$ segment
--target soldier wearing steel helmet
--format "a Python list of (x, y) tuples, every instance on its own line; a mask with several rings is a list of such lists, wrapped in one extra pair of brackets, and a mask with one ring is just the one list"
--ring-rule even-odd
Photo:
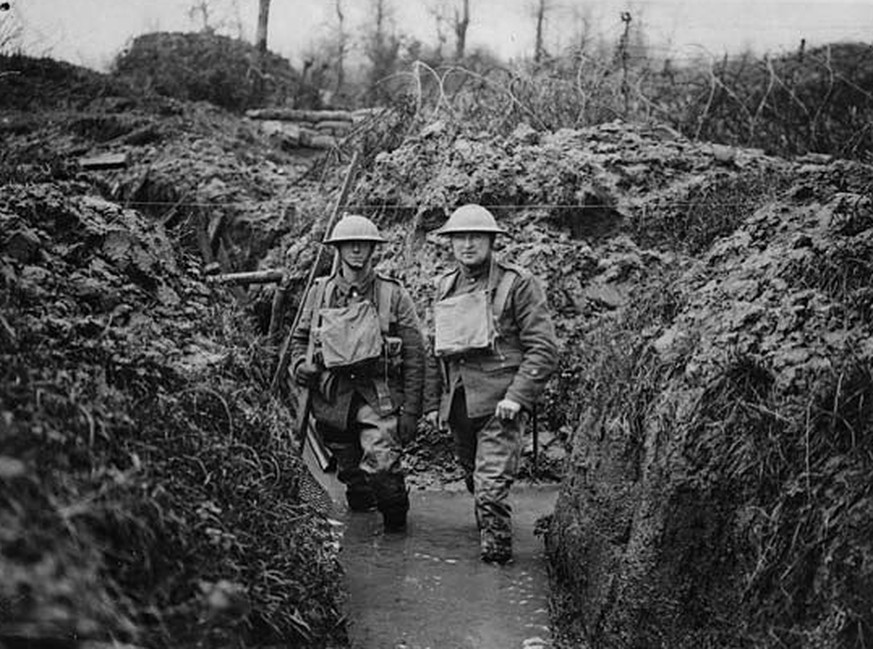
[(347, 504), (352, 511), (381, 511), (386, 532), (405, 530), (409, 502), (401, 462), (402, 444), (413, 437), (420, 414), (424, 377), (425, 353), (419, 320), (411, 296), (397, 280), (375, 273), (371, 266), (375, 245), (386, 241), (371, 220), (359, 215), (345, 215), (337, 224), (326, 242), (336, 247), (339, 260), (338, 271), (326, 278), (318, 279), (306, 296), (298, 325), (291, 335), (291, 370), (297, 383), (310, 387), (312, 412), (318, 432), (337, 459), (337, 478), (346, 485)]
[(512, 533), (509, 491), (517, 472), (526, 421), (557, 362), (557, 340), (543, 291), (537, 279), (524, 269), (496, 259), (493, 248), (496, 236), (505, 233), (488, 210), (480, 205), (469, 204), (457, 208), (436, 234), (449, 238), (457, 266), (437, 279), (434, 306), (434, 351), (425, 392), (425, 414), (432, 425), (447, 425), (453, 435), (457, 459), (464, 472), (466, 485), (474, 497), (476, 519), (480, 535), (480, 556), (486, 562), (506, 563), (512, 556)]

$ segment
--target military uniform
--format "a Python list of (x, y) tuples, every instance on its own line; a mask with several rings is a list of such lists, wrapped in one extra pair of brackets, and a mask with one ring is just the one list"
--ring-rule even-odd
[[(474, 494), (476, 519), (480, 530), (482, 557), (508, 558), (511, 553), (511, 507), (508, 501), (509, 491), (517, 472), (526, 420), (557, 363), (557, 344), (544, 293), (535, 277), (521, 268), (494, 260), (480, 269), (471, 270), (461, 265), (438, 279), (436, 301), (467, 292), (486, 291), (492, 298), (508, 272), (512, 275), (496, 325), (496, 338), (490, 347), (431, 359), (425, 395), (425, 413), (439, 408), (441, 420), (447, 423), (454, 437), (457, 458), (464, 472), (468, 489)], [(495, 415), (496, 405), (505, 398), (522, 405), (522, 412), (512, 419), (498, 419)]]
[[(337, 478), (346, 485), (349, 505), (354, 510), (367, 509), (371, 502), (383, 513), (386, 521), (404, 521), (409, 505), (400, 459), (401, 447), (397, 431), (398, 417), (405, 415), (417, 418), (421, 413), (425, 353), (418, 316), (409, 293), (394, 279), (371, 272), (358, 284), (349, 283), (339, 272), (329, 278), (320, 291), (313, 287), (306, 296), (298, 325), (291, 335), (292, 372), (304, 362), (311, 337), (315, 332), (319, 309), (343, 307), (365, 300), (378, 304), (377, 290), (390, 290), (387, 335), (400, 341), (397, 353), (352, 366), (321, 371), (311, 393), (311, 406), (317, 429), (337, 460)], [(318, 363), (318, 347), (315, 343), (315, 359)], [(315, 304), (320, 293), (323, 303)]]

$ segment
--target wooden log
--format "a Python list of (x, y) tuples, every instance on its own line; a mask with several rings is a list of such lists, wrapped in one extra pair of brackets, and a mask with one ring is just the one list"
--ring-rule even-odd
[(304, 146), (315, 149), (331, 149), (337, 146), (337, 140), (334, 136), (319, 134), (311, 137), (305, 144), (301, 143)]
[(246, 116), (252, 119), (266, 120), (294, 121), (299, 122), (344, 121), (351, 122), (353, 118), (349, 111), (327, 110), (310, 110), (279, 108), (263, 108), (261, 109), (251, 109), (246, 111)]
[(96, 156), (79, 158), (78, 163), (81, 168), (85, 170), (91, 170), (114, 169), (126, 167), (128, 163), (128, 155), (125, 153), (105, 153)]
[(331, 133), (344, 133), (349, 131), (353, 126), (352, 122), (327, 120), (315, 124), (315, 128), (319, 131), (327, 131)]
[(266, 270), (218, 274), (206, 277), (206, 281), (210, 283), (235, 286), (239, 285), (258, 284), (263, 284), (281, 282), (284, 276), (284, 271), (275, 269)]

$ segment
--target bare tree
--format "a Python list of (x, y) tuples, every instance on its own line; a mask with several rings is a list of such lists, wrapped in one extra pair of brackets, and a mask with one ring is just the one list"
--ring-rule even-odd
[(592, 38), (592, 19), (589, 7), (583, 9), (575, 5), (572, 9), (573, 32), (572, 37), (572, 47), (577, 49), (580, 52), (586, 52), (589, 48)]
[(393, 10), (389, 0), (372, 0), (372, 20), (368, 28), (369, 32), (365, 35), (365, 53), (371, 64), (368, 96), (369, 102), (376, 102), (386, 100), (388, 94), (381, 82), (394, 72), (398, 58), (401, 42), (392, 26)]
[(539, 0), (535, 10), (536, 27), (535, 38), (534, 60), (537, 64), (541, 61), (544, 54), (544, 30), (546, 13), (552, 9), (548, 0)]
[(256, 47), (263, 57), (267, 50), (268, 26), (270, 4), (270, 0), (259, 0), (259, 10), (256, 37)]
[(212, 31), (212, 27), (210, 22), (212, 10), (212, 2), (209, 0), (198, 0), (190, 5), (188, 9), (188, 15), (190, 19), (196, 23), (198, 16), (201, 23), (200, 30), (206, 32)]
[(447, 37), (445, 29), (448, 21), (448, 13), (445, 0), (439, 2), (435, 2), (428, 5), (427, 10), (434, 20), (436, 32), (437, 42), (435, 51), (435, 55), (438, 60), (442, 60), (443, 56), (443, 49), (447, 42)]
[(335, 11), (337, 19), (336, 42), (336, 81), (335, 90), (338, 94), (342, 89), (345, 82), (345, 60), (348, 48), (348, 35), (345, 30), (345, 18), (342, 0), (335, 0)]
[(469, 0), (462, 0), (462, 4), (460, 13), (456, 5), (454, 12), (454, 30), (456, 38), (455, 47), (455, 59), (460, 60), (465, 56), (467, 32), (470, 21), (470, 5)]
[(203, 32), (213, 33), (217, 31), (225, 31), (238, 38), (242, 38), (243, 30), (242, 21), (240, 17), (238, 0), (193, 0), (188, 6), (187, 14), (190, 20)]

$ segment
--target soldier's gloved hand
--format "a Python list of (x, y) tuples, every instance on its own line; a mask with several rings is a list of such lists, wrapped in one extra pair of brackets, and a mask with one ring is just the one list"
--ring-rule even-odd
[(410, 413), (401, 413), (398, 419), (398, 434), (401, 442), (404, 446), (411, 442), (415, 437), (417, 432), (418, 416)]
[(499, 419), (511, 420), (517, 416), (521, 409), (521, 405), (513, 400), (507, 399), (503, 399), (496, 405), (495, 416)]
[(312, 386), (317, 382), (320, 372), (319, 368), (314, 363), (304, 362), (297, 366), (295, 373), (295, 380), (298, 385), (305, 387)]

